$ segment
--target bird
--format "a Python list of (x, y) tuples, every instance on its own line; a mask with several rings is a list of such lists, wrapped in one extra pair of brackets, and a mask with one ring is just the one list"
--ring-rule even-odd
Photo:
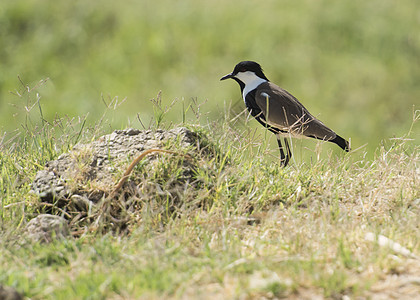
[[(337, 134), (323, 123), (312, 115), (294, 96), (284, 89), (269, 81), (263, 71), (262, 67), (256, 61), (240, 61), (234, 68), (232, 72), (222, 77), (220, 80), (233, 79), (239, 84), (244, 102), (248, 110), (253, 117), (268, 130), (276, 135), (277, 140), (280, 152), (280, 164), (286, 168), (292, 155), (289, 143), (287, 138), (294, 137), (300, 138), (306, 137), (335, 143), (345, 151), (349, 153), (350, 149), (349, 142)], [(284, 146), (282, 145), (281, 138), (283, 138)]]

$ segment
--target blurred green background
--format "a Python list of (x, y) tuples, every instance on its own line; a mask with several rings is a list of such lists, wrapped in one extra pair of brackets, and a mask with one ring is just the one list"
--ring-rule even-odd
[[(235, 64), (242, 60), (255, 60), (262, 65), (268, 78), (293, 94), (316, 116), (344, 137), (351, 138), (354, 149), (367, 143), (367, 149), (374, 150), (381, 140), (406, 134), (412, 123), (414, 109), (420, 109), (420, 2), (416, 0), (286, 1), (273, 0), (265, 1), (168, 1), (62, 1), (16, 0), (0, 2), (0, 129), (3, 134), (20, 126), (26, 117), (25, 106), (37, 99), (14, 96), (10, 91), (22, 93), (23, 89), (18, 77), (32, 88), (42, 79), (50, 79), (35, 90), (39, 94), (45, 120), (52, 121), (55, 115), (74, 117), (89, 114), (88, 122), (94, 123), (104, 114), (104, 103), (115, 97), (126, 100), (111, 118), (111, 126), (116, 129), (132, 126), (141, 128), (137, 114), (147, 123), (153, 113), (152, 99), (162, 90), (162, 103), (168, 105), (174, 100), (206, 102), (200, 109), (206, 113), (205, 120), (219, 120), (224, 113), (225, 103), (231, 103), (233, 114), (241, 112), (244, 107), (238, 86), (234, 81), (220, 82), (220, 77), (232, 71)], [(169, 112), (167, 118), (175, 123), (181, 123), (181, 106)], [(249, 122), (250, 126), (258, 127), (257, 122)]]

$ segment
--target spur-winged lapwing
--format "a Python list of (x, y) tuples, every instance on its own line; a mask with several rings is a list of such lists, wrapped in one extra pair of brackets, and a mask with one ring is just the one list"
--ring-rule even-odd
[[(251, 61), (242, 61), (236, 65), (232, 73), (228, 74), (219, 80), (224, 80), (230, 78), (234, 79), (240, 86), (244, 102), (250, 113), (255, 119), (270, 131), (276, 135), (280, 151), (282, 165), (286, 166), (292, 155), (287, 137), (308, 137), (335, 143), (347, 152), (350, 150), (349, 143), (309, 113), (307, 109), (292, 95), (285, 90), (270, 82), (263, 72), (262, 68), (258, 63)], [(285, 147), (284, 151), (280, 138), (283, 137)]]

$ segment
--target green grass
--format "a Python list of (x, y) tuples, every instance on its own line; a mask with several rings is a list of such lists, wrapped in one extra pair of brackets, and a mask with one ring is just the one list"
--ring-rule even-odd
[[(1, 2), (0, 10), (0, 67), (3, 71), (0, 75), (0, 130), (10, 132), (24, 122), (26, 100), (10, 94), (24, 90), (19, 84), (18, 76), (30, 86), (49, 78), (38, 90), (46, 121), (52, 122), (56, 113), (71, 118), (88, 114), (87, 123), (92, 126), (101, 116), (104, 104), (112, 99), (125, 100), (118, 113), (109, 118), (112, 127), (141, 126), (136, 115), (147, 125), (153, 112), (153, 106), (149, 101), (162, 91), (163, 104), (168, 105), (175, 99), (202, 102), (207, 101), (201, 110), (208, 112), (211, 119), (221, 119), (224, 103), (233, 101), (233, 110), (235, 114), (245, 109), (235, 82), (219, 82), (219, 78), (232, 70), (236, 63), (246, 58), (261, 62), (269, 79), (288, 90), (304, 103), (310, 111), (343, 136), (352, 139), (353, 149), (365, 145), (370, 159), (381, 140), (404, 135), (410, 125), (413, 105), (419, 103), (420, 93), (417, 86), (420, 76), (420, 38), (416, 31), (419, 26), (416, 1), (406, 0), (398, 3), (388, 0), (361, 1), (265, 1), (257, 5), (251, 1), (212, 1), (204, 3), (190, 0), (181, 3), (165, 0), (158, 3), (147, 1), (127, 1), (117, 4), (109, 0), (99, 2), (73, 1), (69, 3), (50, 1), (18, 0)], [(171, 111), (167, 118), (179, 124), (182, 109)]]
[[(201, 160), (197, 172), (206, 205), (180, 207), (175, 218), (165, 214), (168, 209), (162, 201), (160, 210), (142, 209), (131, 224), (129, 234), (101, 233), (93, 228), (80, 237), (43, 245), (24, 240), (23, 227), (36, 213), (38, 198), (28, 192), (37, 170), (42, 169), (45, 162), (56, 158), (78, 141), (89, 142), (108, 129), (106, 118), (92, 128), (84, 125), (82, 120), (65, 120), (57, 118), (54, 124), (44, 123), (33, 110), (19, 130), (20, 139), (4, 141), (1, 150), (1, 172), (0, 191), (1, 203), (0, 284), (13, 286), (32, 299), (98, 299), (121, 298), (137, 299), (200, 298), (250, 298), (267, 297), (312, 298), (316, 295), (337, 300), (345, 295), (356, 297), (403, 294), (400, 287), (406, 278), (414, 278), (420, 268), (419, 261), (365, 239), (367, 232), (384, 235), (418, 255), (420, 251), (420, 238), (418, 230), (419, 200), (418, 175), (419, 148), (407, 135), (400, 139), (388, 140), (376, 150), (374, 159), (369, 160), (357, 153), (335, 154), (314, 141), (318, 148), (307, 160), (298, 158), (287, 168), (279, 168), (278, 153), (269, 148), (270, 138), (254, 132), (252, 128), (239, 129), (231, 119), (201, 125), (203, 116), (193, 113), (198, 107), (193, 105), (184, 113), (185, 125), (209, 138), (209, 142), (219, 149), (220, 159)], [(162, 182), (180, 174), (177, 160), (163, 155), (154, 166), (150, 181)], [(167, 111), (156, 101), (157, 120), (150, 126), (172, 127), (177, 126), (165, 118)], [(186, 193), (181, 201), (195, 201), (193, 193)], [(141, 175), (146, 166), (142, 164), (134, 171)], [(325, 158), (317, 158), (319, 150), (328, 152)], [(295, 145), (294, 152), (310, 151)], [(419, 291), (415, 284), (408, 284), (415, 291)], [(74, 224), (73, 231), (83, 229)], [(185, 109), (188, 105), (177, 103)]]

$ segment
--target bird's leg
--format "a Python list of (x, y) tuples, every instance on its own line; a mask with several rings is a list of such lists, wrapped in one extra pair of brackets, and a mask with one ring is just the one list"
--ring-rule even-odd
[(280, 138), (277, 138), (278, 146), (279, 146), (280, 156), (280, 161), (281, 165), (285, 167), (287, 164), (289, 160), (287, 156), (288, 155), (284, 155), (286, 154), (284, 153), (282, 144)]
[(292, 156), (291, 148), (290, 147), (287, 137), (285, 137), (284, 140), (285, 145), (287, 154), (286, 155), (286, 160), (284, 166), (288, 166), (287, 165), (289, 161)]

